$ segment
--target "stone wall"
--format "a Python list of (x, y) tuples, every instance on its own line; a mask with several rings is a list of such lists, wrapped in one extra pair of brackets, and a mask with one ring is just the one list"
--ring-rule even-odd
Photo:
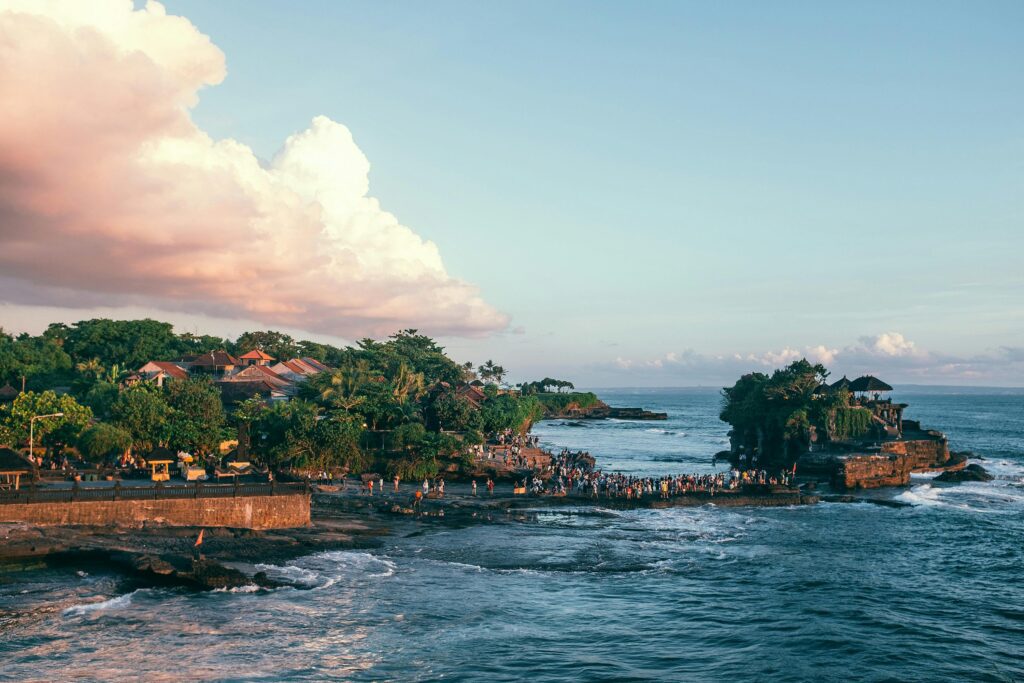
[(887, 486), (904, 486), (909, 484), (912, 468), (908, 459), (904, 456), (896, 455), (872, 455), (862, 454), (846, 456), (840, 459), (838, 466), (833, 476), (833, 486), (842, 489), (873, 488)]
[(890, 441), (882, 443), (881, 451), (884, 454), (890, 454), (902, 456), (908, 460), (912, 469), (931, 469), (943, 466), (950, 458), (947, 441), (945, 439), (934, 438), (930, 439)]
[(838, 463), (832, 479), (833, 486), (846, 489), (873, 488), (887, 486), (905, 486), (909, 484), (911, 473), (941, 468), (951, 460), (947, 442), (944, 438), (924, 438), (917, 440), (904, 440), (883, 442), (880, 454), (853, 454), (837, 458)]
[(15, 504), (0, 504), (0, 522), (25, 522), (37, 525), (71, 525), (139, 527), (145, 522), (166, 524), (172, 526), (230, 527), (235, 528), (266, 529), (302, 527), (310, 524), (310, 494), (192, 498), (176, 498), (153, 500), (50, 502)]

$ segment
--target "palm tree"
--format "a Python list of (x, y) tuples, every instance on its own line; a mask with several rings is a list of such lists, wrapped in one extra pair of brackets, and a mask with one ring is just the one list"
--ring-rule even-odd
[(334, 371), (330, 378), (330, 385), (323, 390), (320, 395), (321, 400), (346, 411), (350, 411), (364, 402), (366, 397), (359, 392), (369, 380), (371, 375), (369, 362), (365, 360), (358, 360), (352, 365), (341, 367)]
[(75, 367), (78, 372), (87, 375), (92, 375), (95, 380), (99, 380), (103, 375), (105, 371), (98, 358), (93, 358), (89, 360), (77, 363)]
[(406, 363), (402, 362), (399, 366), (394, 380), (392, 384), (392, 394), (398, 403), (405, 403), (410, 399), (417, 400), (422, 396), (425, 390), (425, 379), (422, 373), (414, 372)]

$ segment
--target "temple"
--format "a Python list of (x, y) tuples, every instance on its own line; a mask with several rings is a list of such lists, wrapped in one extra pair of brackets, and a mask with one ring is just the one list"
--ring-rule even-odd
[(803, 474), (827, 475), (833, 487), (840, 489), (873, 488), (883, 486), (909, 485), (911, 473), (950, 469), (964, 465), (965, 459), (951, 456), (946, 436), (941, 432), (922, 428), (918, 421), (904, 419), (904, 412), (908, 405), (882, 396), (894, 390), (891, 386), (875, 377), (868, 375), (851, 381), (844, 377), (831, 385), (822, 385), (815, 390), (816, 399), (839, 403), (831, 413), (823, 432), (812, 425), (808, 449), (797, 461), (798, 470)]

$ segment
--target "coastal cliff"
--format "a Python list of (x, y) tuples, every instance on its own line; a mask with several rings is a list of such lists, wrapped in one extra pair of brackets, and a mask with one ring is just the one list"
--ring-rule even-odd
[(558, 393), (536, 394), (544, 410), (543, 419), (612, 419), (635, 420), (667, 420), (667, 413), (650, 411), (637, 407), (612, 407), (590, 392), (575, 392), (566, 394)]

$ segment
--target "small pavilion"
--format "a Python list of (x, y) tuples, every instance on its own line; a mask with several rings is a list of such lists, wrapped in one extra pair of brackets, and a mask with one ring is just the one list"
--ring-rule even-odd
[(0, 447), (0, 490), (12, 490), (17, 491), (20, 487), (21, 476), (31, 476), (34, 471), (33, 465), (18, 452), (8, 447)]

